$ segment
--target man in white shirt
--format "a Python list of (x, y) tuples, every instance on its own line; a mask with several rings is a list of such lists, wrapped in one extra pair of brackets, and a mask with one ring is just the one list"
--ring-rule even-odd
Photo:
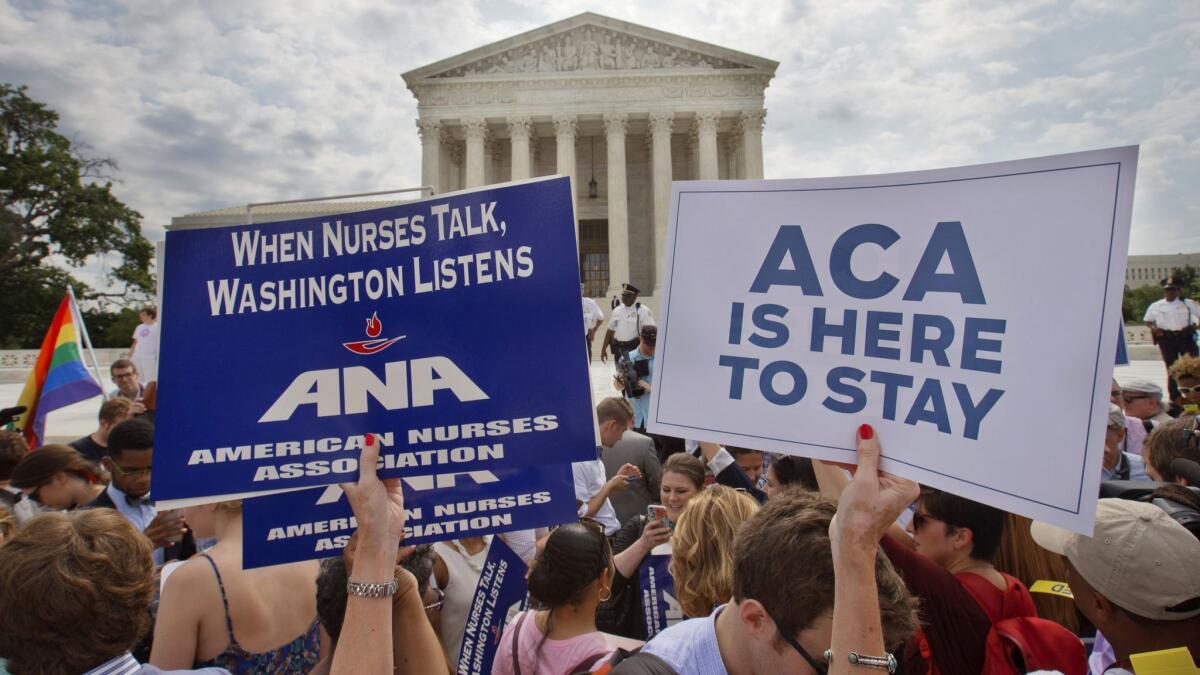
[(601, 362), (606, 361), (610, 344), (615, 358), (619, 358), (621, 353), (626, 353), (638, 347), (642, 325), (655, 325), (654, 317), (648, 308), (637, 300), (640, 290), (628, 283), (622, 285), (621, 303), (613, 308), (610, 320), (601, 351)]
[(129, 350), (127, 357), (134, 362), (139, 374), (141, 381), (146, 383), (157, 380), (156, 374), (159, 344), (159, 326), (157, 322), (157, 309), (153, 306), (147, 306), (139, 312), (139, 318), (141, 322), (135, 329), (132, 336), (133, 341)]
[[(1175, 276), (1171, 276), (1161, 281), (1164, 297), (1148, 306), (1144, 319), (1147, 326), (1151, 329), (1154, 341), (1157, 345), (1168, 370), (1179, 357), (1185, 354), (1196, 356), (1200, 355), (1200, 351), (1195, 340), (1195, 333), (1200, 322), (1200, 306), (1193, 300), (1179, 297), (1182, 280)], [(1171, 402), (1178, 402), (1180, 397), (1176, 382), (1168, 375), (1168, 389)]]
[(596, 408), (602, 447), (597, 449), (597, 459), (573, 463), (572, 467), (578, 512), (578, 516), (592, 518), (601, 523), (608, 537), (612, 537), (620, 527), (620, 523), (608, 497), (611, 493), (625, 489), (632, 480), (642, 480), (641, 471), (633, 464), (625, 463), (611, 479), (606, 478), (605, 468), (600, 458), (603, 449), (610, 448), (620, 441), (630, 422), (630, 413), (620, 398), (611, 397), (601, 401)]
[[(591, 359), (592, 346), (596, 329), (604, 320), (604, 315), (598, 304), (592, 299), (585, 296), (582, 299), (582, 305), (587, 348), (590, 362)], [(580, 285), (582, 294), (585, 285), (581, 283)]]

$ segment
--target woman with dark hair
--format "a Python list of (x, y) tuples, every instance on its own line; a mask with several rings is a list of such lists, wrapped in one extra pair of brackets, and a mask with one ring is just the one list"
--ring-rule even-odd
[(787, 455), (776, 455), (769, 465), (767, 471), (767, 479), (765, 491), (769, 500), (785, 488), (791, 485), (798, 485), (813, 492), (819, 490), (811, 459)]
[(580, 671), (590, 671), (592, 666), (607, 658), (613, 652), (595, 626), (596, 607), (611, 596), (613, 569), (612, 554), (602, 528), (598, 523), (588, 520), (559, 527), (550, 534), (541, 553), (534, 561), (527, 575), (527, 586), (536, 608), (516, 614), (505, 628), (492, 667), (492, 675), (567, 675)]
[(639, 568), (643, 561), (656, 547), (669, 541), (674, 524), (678, 521), (689, 501), (703, 489), (706, 472), (699, 460), (687, 453), (678, 453), (668, 457), (663, 465), (660, 486), (660, 502), (665, 509), (666, 523), (639, 515), (631, 519), (614, 535), (613, 544), (616, 575), (613, 584), (613, 598), (601, 606), (597, 620), (603, 631), (642, 640), (646, 638), (641, 602), (641, 593), (638, 586)]
[(68, 510), (91, 503), (105, 488), (93, 471), (90, 463), (74, 449), (64, 445), (45, 445), (23, 457), (13, 469), (10, 485), (21, 489), (43, 506), (58, 510)]
[[(991, 624), (1012, 617), (1037, 617), (1031, 594), (1019, 580), (995, 569), (993, 563), (1004, 534), (1005, 512), (971, 500), (931, 488), (922, 488), (908, 529), (911, 537), (894, 524), (880, 540), (881, 548), (904, 579), (910, 590), (921, 599), (923, 624), (903, 650), (904, 672), (974, 673), (982, 671)], [(823, 492), (829, 498), (838, 499), (849, 481), (843, 469), (818, 461), (813, 464)]]

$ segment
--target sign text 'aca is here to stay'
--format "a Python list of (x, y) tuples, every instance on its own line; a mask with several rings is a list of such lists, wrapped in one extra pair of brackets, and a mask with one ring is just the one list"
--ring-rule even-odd
[[(383, 476), (489, 471), (596, 457), (587, 360), (579, 314), (577, 251), (568, 179), (549, 178), (454, 194), (377, 209), (283, 222), (168, 232), (164, 267), (162, 344), (154, 474), (155, 498), (170, 502), (326, 485), (355, 479), (363, 434), (373, 432), (382, 444), (380, 471)], [(537, 345), (578, 345), (579, 349), (542, 349)]]
[(653, 432), (843, 461), (853, 459), (855, 428), (865, 421), (877, 426), (884, 444), (885, 468), (943, 490), (1090, 533), (1102, 456), (1108, 385), (1117, 341), (1137, 150), (1131, 147), (988, 165), (902, 174), (814, 180), (675, 183), (649, 429)]

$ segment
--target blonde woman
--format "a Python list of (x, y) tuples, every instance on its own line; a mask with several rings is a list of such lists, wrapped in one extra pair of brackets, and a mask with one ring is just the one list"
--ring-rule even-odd
[(209, 666), (224, 667), (232, 673), (309, 673), (327, 653), (329, 641), (317, 620), (315, 587), (320, 563), (311, 561), (247, 570), (242, 565), (242, 512), (240, 500), (185, 508), (182, 515), (197, 538), (217, 538), (217, 544), (180, 566), (168, 577), (163, 589), (155, 627), (151, 663), (164, 670)]
[(701, 617), (709, 615), (715, 606), (728, 602), (732, 595), (733, 569), (733, 541), (738, 528), (758, 510), (759, 504), (746, 493), (722, 486), (713, 486), (690, 499), (676, 525), (672, 539), (673, 555), (669, 570), (674, 580), (677, 597), (686, 617)]

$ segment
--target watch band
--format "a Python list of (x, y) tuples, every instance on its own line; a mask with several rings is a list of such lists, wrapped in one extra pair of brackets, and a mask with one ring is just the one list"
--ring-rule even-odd
[(397, 582), (394, 578), (386, 583), (377, 583), (359, 582), (348, 579), (347, 586), (347, 592), (349, 595), (369, 598), (388, 598), (395, 594), (397, 587)]

